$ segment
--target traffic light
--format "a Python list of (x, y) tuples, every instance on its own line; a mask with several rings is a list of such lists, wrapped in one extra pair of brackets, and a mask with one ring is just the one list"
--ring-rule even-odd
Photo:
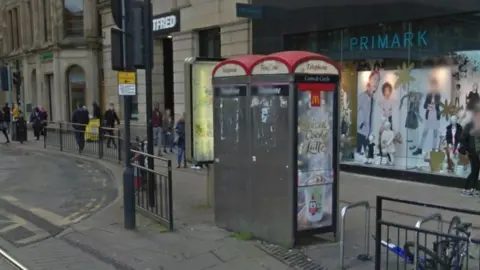
[(9, 91), (9, 74), (8, 76), (9, 69), (6, 67), (2, 66), (1, 68), (0, 66), (0, 79), (1, 87), (2, 91)]
[[(152, 13), (147, 14), (146, 9), (145, 3), (141, 2), (132, 2), (131, 18), (129, 24), (132, 41), (132, 53), (131, 58), (133, 67), (140, 69), (145, 69), (146, 61), (150, 61), (151, 66), (153, 66), (153, 55), (147, 51), (147, 42), (149, 42), (151, 47), (149, 48), (153, 48), (152, 24), (153, 18)], [(152, 6), (150, 2), (150, 11), (152, 10)]]
[(12, 75), (12, 83), (18, 86), (22, 85), (21, 84), (21, 76), (20, 72), (13, 72)]

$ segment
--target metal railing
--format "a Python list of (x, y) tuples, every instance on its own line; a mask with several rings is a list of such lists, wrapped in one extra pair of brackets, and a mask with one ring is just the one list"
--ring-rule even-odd
[(53, 147), (57, 148), (61, 151), (72, 152), (80, 152), (85, 155), (116, 161), (120, 163), (124, 160), (124, 143), (119, 129), (115, 128), (101, 127), (97, 127), (90, 129), (86, 129), (86, 127), (79, 124), (66, 123), (62, 122), (51, 122), (45, 128), (44, 147)]
[[(81, 125), (61, 122), (51, 123), (45, 128), (44, 147), (53, 147), (66, 152), (79, 152), (84, 155), (102, 159), (107, 159), (121, 163), (125, 163), (125, 146), (132, 152), (133, 159), (129, 161), (134, 168), (134, 179), (132, 179), (136, 188), (135, 198), (136, 208), (139, 212), (167, 226), (169, 230), (173, 230), (172, 167), (171, 161), (167, 159), (148, 154), (137, 150), (145, 148), (141, 142), (133, 141), (127, 146), (121, 135), (120, 129), (104, 127), (99, 127), (93, 130)], [(150, 170), (147, 161), (150, 158), (154, 160), (155, 168)], [(141, 143), (140, 147), (133, 149), (130, 147)]]
[[(436, 221), (438, 222), (437, 231), (439, 232), (443, 232), (443, 219), (441, 214), (439, 213), (434, 213), (419, 220), (415, 225), (416, 228), (421, 228), (422, 225), (428, 222), (432, 221)], [(419, 243), (416, 239), (418, 239), (418, 233), (416, 233), (415, 237), (415, 253), (413, 254), (418, 254), (419, 248)], [(414, 265), (418, 265), (418, 256), (414, 256), (414, 262), (413, 260)]]
[[(136, 191), (135, 195), (136, 209), (156, 220), (168, 227), (169, 230), (173, 230), (174, 225), (173, 214), (172, 165), (171, 160), (162, 158), (139, 151), (135, 150), (131, 150), (133, 155), (131, 162), (134, 169), (134, 184)], [(157, 168), (154, 170), (149, 169), (146, 164), (148, 157), (160, 162), (155, 162)]]
[[(454, 234), (450, 234), (443, 232), (443, 224), (438, 226), (436, 230), (430, 230), (420, 227), (427, 222), (433, 220), (441, 220), (440, 213), (430, 215), (418, 221), (415, 226), (384, 220), (382, 214), (385, 202), (391, 202), (440, 211), (445, 216), (445, 212), (459, 213), (473, 216), (477, 219), (480, 215), (480, 211), (452, 207), (388, 197), (377, 196), (376, 201), (375, 253), (375, 270), (385, 269), (436, 269), (434, 270), (480, 269), (479, 256), (471, 256), (469, 249), (470, 245), (477, 245), (480, 241), (475, 239), (463, 237)], [(447, 261), (445, 252), (446, 248), (444, 243), (452, 244), (458, 246), (460, 242), (466, 249), (461, 260), (455, 260), (456, 265), (449, 265)], [(453, 216), (452, 221), (457, 223), (461, 222), (458, 217)], [(431, 265), (426, 268), (421, 267), (428, 263)], [(463, 265), (458, 265), (459, 261)], [(476, 264), (472, 263), (473, 259)]]
[(344, 252), (345, 248), (345, 235), (346, 215), (348, 212), (348, 210), (360, 207), (365, 207), (365, 228), (364, 226), (365, 234), (365, 249), (364, 254), (358, 255), (357, 259), (364, 261), (371, 260), (371, 256), (369, 255), (370, 243), (370, 203), (367, 201), (360, 201), (346, 206), (342, 208), (341, 212), (340, 243), (340, 265), (341, 269), (345, 269), (345, 256)]
[(19, 262), (5, 251), (4, 250), (0, 248), (0, 257), (6, 261), (11, 265), (17, 269), (20, 270), (28, 270), (28, 268)]

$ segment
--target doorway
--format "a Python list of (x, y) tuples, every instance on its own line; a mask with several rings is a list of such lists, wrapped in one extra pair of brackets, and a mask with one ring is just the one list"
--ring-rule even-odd
[(165, 109), (170, 109), (172, 114), (175, 115), (174, 108), (174, 94), (173, 71), (173, 47), (172, 38), (169, 37), (162, 39), (163, 43), (163, 54), (164, 90), (164, 99)]
[(46, 87), (47, 93), (48, 111), (50, 119), (48, 120), (53, 121), (53, 117), (52, 100), (52, 88), (54, 84), (54, 78), (53, 74), (47, 74), (46, 76), (45, 74)]

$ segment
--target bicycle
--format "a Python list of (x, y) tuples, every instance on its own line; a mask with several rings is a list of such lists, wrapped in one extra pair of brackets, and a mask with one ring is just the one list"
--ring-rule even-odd
[[(434, 244), (433, 250), (419, 244), (418, 249), (419, 258), (418, 261), (418, 270), (435, 270), (439, 269), (452, 270), (461, 270), (468, 250), (468, 243), (464, 241), (457, 241), (449, 239), (442, 239)], [(415, 243), (410, 241), (405, 243), (403, 249), (399, 246), (392, 243), (389, 241), (381, 240), (381, 245), (387, 248), (391, 252), (395, 254), (405, 261), (408, 264), (413, 264), (414, 258)], [(470, 234), (469, 230), (473, 224), (469, 223), (462, 223), (459, 217), (453, 217), (449, 225), (448, 233), (458, 236), (464, 236), (470, 239)], [(423, 257), (419, 255), (423, 253)], [(470, 259), (472, 256), (468, 255)], [(374, 234), (373, 237), (375, 239)]]

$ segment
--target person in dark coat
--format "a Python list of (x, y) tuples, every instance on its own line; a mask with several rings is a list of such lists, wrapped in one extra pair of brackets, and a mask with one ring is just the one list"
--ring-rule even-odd
[(462, 131), (459, 141), (460, 142), (460, 146), (458, 150), (461, 155), (467, 155), (470, 162), (471, 170), (470, 174), (467, 176), (464, 189), (461, 194), (469, 197), (479, 195), (478, 180), (479, 175), (480, 171), (480, 160), (479, 156), (480, 152), (480, 105), (478, 104), (473, 107), (474, 118), (470, 122), (466, 124)]
[(100, 119), (101, 122), (101, 117), (102, 117), (101, 113), (101, 109), (97, 102), (93, 102), (92, 107), (93, 105), (93, 111), (92, 118), (96, 119)]
[(5, 144), (6, 143), (10, 143), (10, 142), (7, 131), (7, 122), (5, 121), (6, 119), (6, 115), (3, 110), (1, 111), (0, 112), (0, 130), (3, 134), (6, 140)]
[(104, 115), (104, 124), (106, 128), (105, 130), (105, 134), (107, 137), (107, 147), (108, 149), (112, 143), (114, 148), (116, 148), (117, 147), (114, 139), (114, 133), (115, 123), (120, 124), (120, 121), (115, 111), (114, 104), (110, 103), (108, 108)]
[(34, 110), (30, 116), (30, 120), (29, 120), (32, 125), (34, 133), (34, 137), (36, 137), (36, 140), (40, 140), (41, 130), (42, 130), (43, 120), (42, 116), (38, 107), (35, 107)]
[(3, 108), (4, 120), (6, 124), (7, 131), (8, 133), (10, 129), (11, 117), (11, 110), (8, 103), (5, 103), (5, 106)]
[(180, 168), (183, 160), (183, 165), (185, 169), (187, 167), (186, 156), (185, 150), (186, 150), (185, 126), (185, 124), (184, 113), (183, 116), (177, 121), (175, 129), (178, 136), (176, 144), (178, 149), (177, 162), (177, 168)]
[(85, 134), (86, 126), (88, 125), (89, 121), (89, 114), (88, 110), (84, 108), (80, 103), (77, 108), (74, 112), (72, 118), (73, 128), (75, 132), (75, 139), (79, 148), (79, 153), (82, 153), (84, 149), (85, 145)]

